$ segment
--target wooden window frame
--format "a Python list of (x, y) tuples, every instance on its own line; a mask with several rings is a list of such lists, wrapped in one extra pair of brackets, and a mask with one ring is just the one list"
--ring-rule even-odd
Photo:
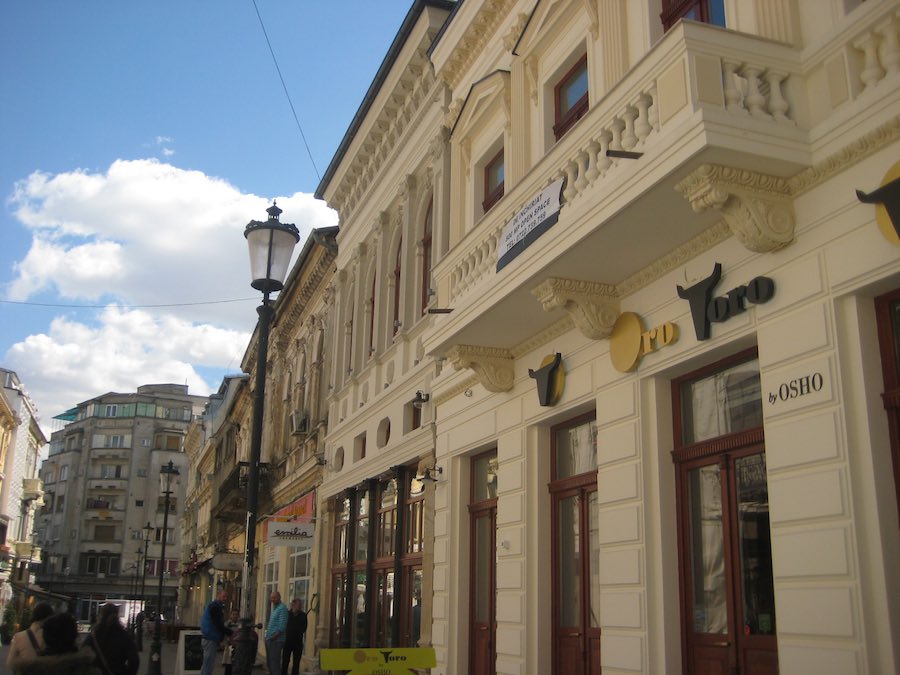
[(696, 8), (699, 12), (699, 18), (694, 20), (715, 25), (712, 21), (712, 12), (710, 8), (710, 3), (718, 0), (662, 0), (662, 10), (660, 16), (663, 25), (664, 31), (667, 31), (690, 12)]
[(900, 343), (891, 318), (891, 305), (895, 302), (900, 302), (900, 288), (875, 298), (875, 308), (884, 387), (882, 397), (884, 408), (888, 418), (891, 458), (898, 512), (900, 516), (900, 354), (895, 346)]
[(557, 83), (554, 88), (554, 98), (555, 122), (553, 128), (555, 140), (560, 140), (587, 112), (589, 108), (589, 80), (583, 96), (566, 111), (562, 111), (562, 98), (561, 93), (566, 86), (576, 79), (583, 68), (586, 80), (588, 78), (587, 57), (585, 52)]
[[(485, 164), (483, 172), (484, 188), (484, 199), (482, 203), (483, 212), (486, 213), (503, 197), (505, 188), (505, 167), (504, 148), (501, 148), (495, 156)], [(504, 179), (496, 185), (492, 185), (491, 177), (492, 171), (499, 165), (503, 165)]]

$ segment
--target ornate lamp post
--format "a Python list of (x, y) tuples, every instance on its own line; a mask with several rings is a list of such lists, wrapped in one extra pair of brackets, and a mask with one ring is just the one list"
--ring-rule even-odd
[(160, 468), (160, 475), (165, 477), (163, 530), (161, 535), (162, 545), (160, 559), (157, 608), (155, 622), (154, 638), (151, 644), (149, 663), (147, 671), (148, 675), (161, 675), (161, 617), (163, 598), (163, 590), (168, 517), (171, 493), (171, 477), (180, 475), (178, 469), (174, 467), (174, 462), (170, 460), (167, 465)]
[(264, 404), (266, 367), (270, 324), (275, 313), (268, 295), (283, 288), (294, 247), (299, 240), (299, 231), (295, 225), (280, 222), (279, 217), (283, 211), (274, 204), (266, 210), (269, 216), (266, 222), (250, 221), (244, 231), (248, 244), (251, 267), (251, 286), (263, 293), (263, 302), (258, 308), (258, 334), (257, 357), (249, 466), (247, 485), (247, 509), (245, 539), (245, 554), (242, 575), (241, 612), (241, 628), (237, 639), (232, 667), (233, 675), (250, 675), (255, 657), (255, 644), (251, 632), (255, 583), (254, 558)]
[(151, 535), (154, 529), (149, 521), (142, 529), (144, 533), (143, 541), (144, 545), (143, 550), (143, 564), (141, 576), (140, 607), (141, 620), (137, 622), (137, 649), (142, 652), (143, 640), (143, 617), (146, 615), (144, 611), (146, 606), (145, 599), (145, 588), (147, 564), (148, 547)]

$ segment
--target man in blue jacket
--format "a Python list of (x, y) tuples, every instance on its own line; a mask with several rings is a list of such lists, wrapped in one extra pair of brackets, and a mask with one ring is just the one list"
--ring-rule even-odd
[(212, 675), (214, 667), (215, 657), (220, 645), (226, 636), (230, 636), (233, 631), (224, 624), (225, 604), (228, 599), (227, 591), (221, 590), (216, 593), (216, 598), (208, 604), (204, 611), (201, 621), (203, 660), (201, 671), (201, 675)]
[(285, 634), (287, 625), (288, 613), (287, 607), (281, 601), (281, 594), (277, 591), (273, 591), (270, 597), (272, 609), (265, 635), (266, 646), (269, 675), (281, 675), (282, 654), (285, 642)]

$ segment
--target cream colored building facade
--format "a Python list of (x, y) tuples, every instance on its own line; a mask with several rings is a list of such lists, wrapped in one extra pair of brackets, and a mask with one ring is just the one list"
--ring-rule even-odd
[[(891, 324), (878, 319), (900, 281), (900, 250), (886, 209), (859, 200), (897, 177), (900, 119), (900, 4), (889, 0), (690, 3), (707, 22), (677, 21), (668, 2), (467, 0), (458, 4), (415, 2), (317, 193), (340, 213), (325, 473), (318, 497), (319, 646), (432, 645), (440, 673), (885, 673), (898, 671), (900, 622), (898, 507), (886, 371), (892, 367)], [(542, 372), (549, 375), (545, 404), (538, 399)]]

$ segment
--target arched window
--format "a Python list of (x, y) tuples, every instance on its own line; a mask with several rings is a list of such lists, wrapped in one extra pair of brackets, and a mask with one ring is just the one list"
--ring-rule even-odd
[(402, 261), (402, 237), (398, 242), (396, 255), (395, 268), (393, 274), (394, 278), (393, 321), (392, 336), (396, 336), (400, 326), (400, 295), (401, 283)]
[(421, 298), (421, 314), (425, 315), (431, 291), (432, 247), (432, 226), (433, 214), (432, 205), (429, 205), (426, 215), (423, 227), (423, 236), (421, 241), (422, 257)]

